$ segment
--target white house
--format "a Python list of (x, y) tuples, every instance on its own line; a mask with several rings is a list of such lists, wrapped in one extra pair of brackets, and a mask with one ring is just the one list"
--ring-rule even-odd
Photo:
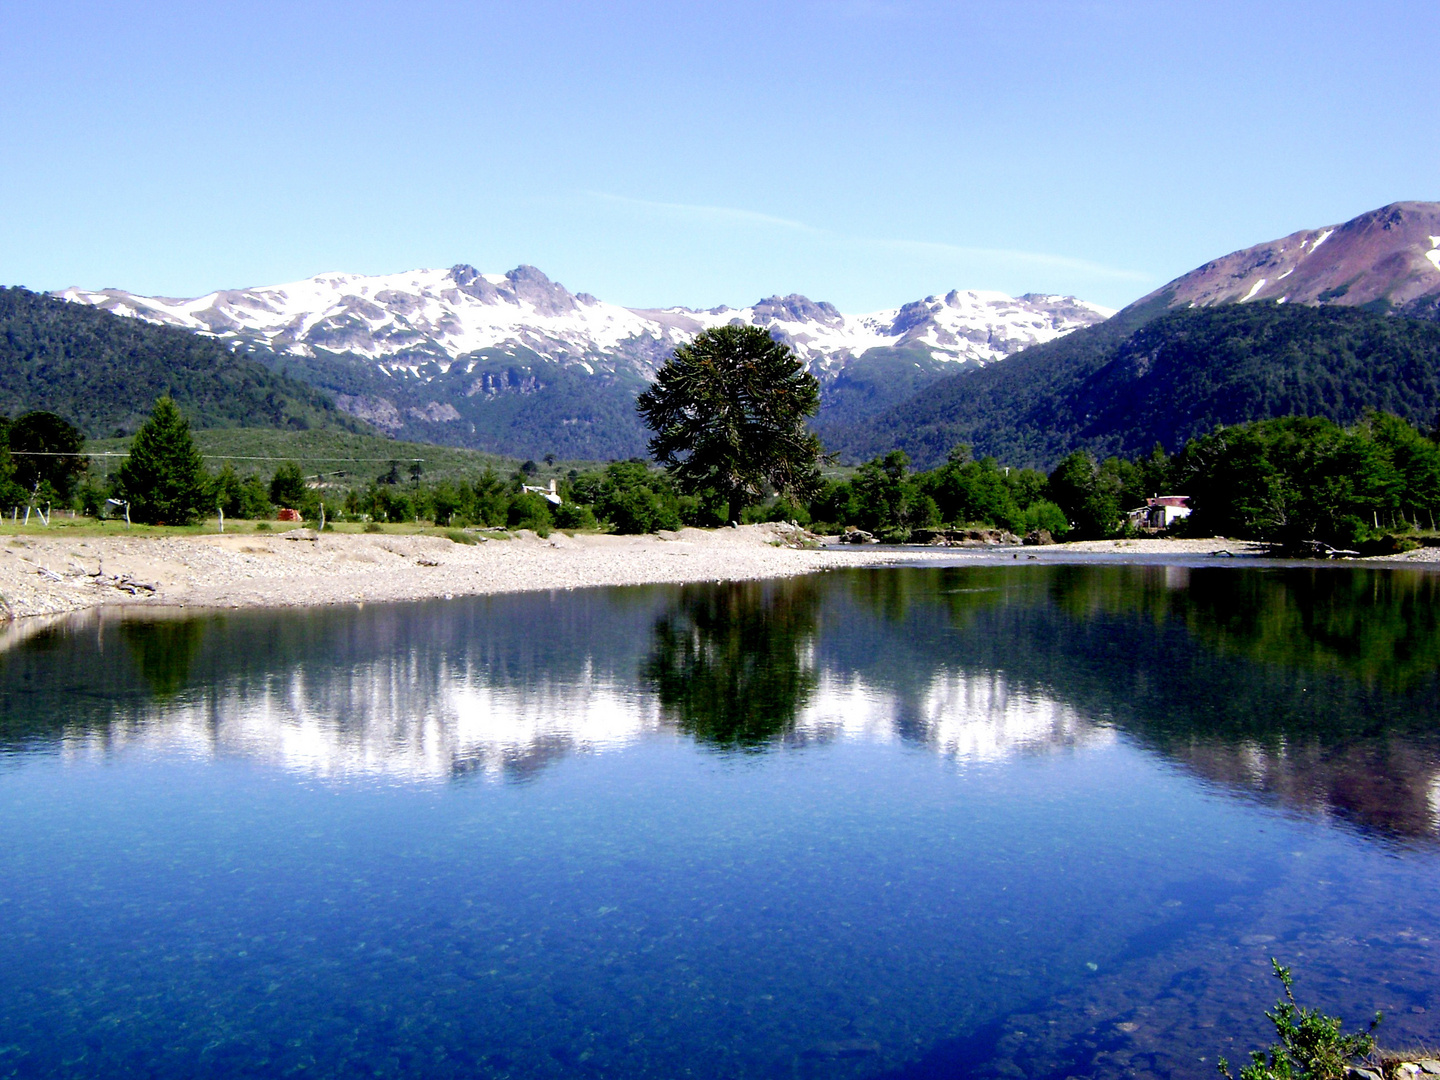
[(1154, 496), (1146, 500), (1146, 505), (1127, 512), (1127, 516), (1133, 525), (1140, 528), (1167, 529), (1176, 521), (1189, 516), (1192, 511), (1188, 496), (1178, 495)]

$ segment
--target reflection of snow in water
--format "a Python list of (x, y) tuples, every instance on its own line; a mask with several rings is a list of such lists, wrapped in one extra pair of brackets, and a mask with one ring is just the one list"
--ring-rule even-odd
[(1246, 740), (1239, 743), (1236, 749), (1236, 754), (1244, 775), (1254, 787), (1263, 788), (1270, 771), (1265, 751), (1260, 745), (1252, 740)]
[(342, 678), (309, 679), (303, 667), (256, 685), (229, 686), (211, 695), (156, 707), (136, 723), (115, 726), (103, 735), (80, 735), (66, 739), (66, 752), (76, 757), (128, 746), (143, 750), (213, 757), (238, 756), (307, 775), (322, 777), (380, 776), (413, 781), (443, 781), (463, 774), (524, 775), (561, 756), (618, 748), (659, 727), (658, 710), (616, 679), (585, 669), (578, 678), (513, 685), (490, 684), (467, 672), (417, 672), (404, 657), (354, 668)]
[[(523, 775), (567, 754), (620, 748), (663, 728), (654, 700), (587, 666), (576, 678), (506, 685), (489, 682), (474, 670), (418, 672), (408, 657), (356, 667), (343, 677), (309, 678), (303, 667), (282, 676), (156, 707), (134, 723), (114, 726), (102, 735), (84, 734), (66, 738), (66, 753), (77, 758), (123, 747), (210, 757), (237, 756), (317, 777), (381, 776), (412, 781), (443, 781), (462, 774)], [(996, 761), (1018, 752), (1109, 741), (1114, 733), (1085, 720), (1072, 708), (1032, 692), (1015, 690), (997, 673), (941, 672), (914, 698), (822, 670), (816, 690), (796, 721), (795, 734), (801, 741), (852, 740), (895, 743), (904, 734), (960, 761)]]
[(1440, 833), (1440, 776), (1437, 776), (1430, 784), (1428, 795), (1433, 831)]
[(902, 721), (905, 734), (958, 761), (993, 762), (1024, 752), (1113, 742), (1114, 730), (1091, 722), (1068, 705), (1026, 689), (1016, 688), (997, 672), (940, 671), (923, 691), (906, 701), (893, 691), (872, 688), (860, 679), (823, 676), (812, 702), (799, 719), (797, 731), (801, 738), (837, 737), (888, 742), (900, 738)]
[[(654, 697), (608, 673), (597, 673), (589, 663), (570, 677), (500, 683), (486, 670), (442, 663), (426, 668), (412, 656), (399, 656), (337, 672), (312, 673), (303, 665), (281, 675), (235, 684), (149, 707), (140, 716), (99, 733), (72, 734), (65, 739), (65, 753), (75, 758), (126, 749), (204, 757), (240, 757), (309, 776), (333, 778), (371, 776), (423, 783), (479, 774), (495, 779), (527, 775), (569, 754), (604, 752), (668, 730)], [(797, 717), (792, 737), (800, 742), (839, 740), (890, 743), (905, 739), (961, 761), (998, 761), (1016, 753), (1105, 742), (1114, 737), (1110, 729), (1089, 722), (1072, 708), (1035, 692), (1016, 689), (996, 672), (941, 671), (917, 692), (906, 695), (822, 668), (814, 693)]]

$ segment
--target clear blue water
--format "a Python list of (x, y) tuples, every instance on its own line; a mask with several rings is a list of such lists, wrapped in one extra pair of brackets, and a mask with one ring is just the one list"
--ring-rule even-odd
[(1383, 1007), (1382, 1042), (1438, 1041), (1440, 922), (1440, 585), (1402, 571), (1032, 567), (844, 572), (775, 584), (600, 590), (390, 606), (162, 619), (110, 615), (9, 632), (0, 670), (0, 1076), (849, 1077), (1212, 1075), (1218, 1052), (1236, 1058), (1264, 1042), (1270, 955), (1295, 966), (1300, 996), (1357, 1025)]

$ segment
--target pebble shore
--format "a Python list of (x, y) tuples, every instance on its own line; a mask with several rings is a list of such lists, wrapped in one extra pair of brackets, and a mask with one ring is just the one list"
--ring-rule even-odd
[[(1241, 541), (1155, 539), (1087, 542), (1019, 549), (981, 546), (888, 548), (859, 545), (815, 545), (814, 538), (795, 527), (780, 523), (640, 536), (553, 533), (545, 539), (525, 531), (510, 539), (481, 539), (470, 545), (435, 535), (321, 533), (306, 529), (272, 533), (151, 536), (103, 535), (11, 535), (0, 542), (0, 622), (67, 613), (108, 605), (181, 608), (283, 607), (408, 600), (596, 586), (776, 578), (850, 566), (1018, 561), (1062, 562), (1163, 557), (1259, 557), (1260, 546)], [(1405, 556), (1366, 562), (1402, 563), (1440, 558), (1438, 549), (1423, 549)]]

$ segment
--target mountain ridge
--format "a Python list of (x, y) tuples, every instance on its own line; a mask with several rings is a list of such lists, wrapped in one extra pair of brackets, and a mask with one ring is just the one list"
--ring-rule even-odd
[(1366, 212), (1339, 225), (1308, 229), (1211, 260), (1125, 307), (1108, 321), (1023, 350), (1000, 365), (942, 378), (912, 397), (831, 431), (830, 443), (851, 461), (900, 447), (923, 466), (938, 463), (952, 445), (963, 442), (1014, 465), (1051, 466), (1072, 449), (1083, 448), (1102, 455), (1143, 453), (1156, 443), (1173, 452), (1185, 439), (1225, 425), (1302, 412), (1350, 424), (1370, 408), (1391, 411), (1429, 430), (1440, 407), (1440, 203), (1399, 202)]
[(147, 417), (157, 397), (169, 393), (197, 427), (264, 427), (295, 430), (331, 428), (360, 434), (371, 430), (367, 424), (338, 411), (327, 395), (304, 383), (287, 378), (209, 338), (170, 327), (116, 318), (100, 310), (66, 303), (50, 296), (17, 287), (0, 289), (0, 414), (16, 415), (38, 409), (56, 412), (93, 437), (131, 435)]
[(995, 291), (957, 290), (874, 312), (845, 316), (834, 305), (798, 294), (772, 295), (744, 308), (629, 308), (601, 301), (589, 293), (573, 293), (532, 266), (522, 265), (504, 274), (483, 274), (466, 263), (444, 269), (421, 269), (386, 275), (324, 274), (280, 285), (215, 291), (196, 298), (148, 297), (118, 289), (87, 290), (71, 286), (53, 296), (282, 353), (312, 356), (319, 350), (384, 360), (457, 358), (487, 348), (520, 345), (549, 360), (592, 361), (609, 353), (649, 376), (672, 348), (703, 329), (737, 321), (769, 328), (820, 372), (874, 348), (928, 347), (938, 358), (984, 363), (1107, 317), (1114, 311), (1068, 297), (1031, 293), (1016, 298)]
[(1440, 202), (1394, 202), (1338, 224), (1296, 231), (1285, 237), (1244, 248), (1208, 262), (1160, 287), (1129, 306), (1142, 306), (1164, 294), (1170, 307), (1265, 301), (1314, 305), (1371, 307), (1378, 311), (1428, 318), (1440, 317)]
[(822, 433), (886, 408), (957, 367), (980, 367), (1026, 347), (1102, 321), (1111, 311), (1070, 297), (957, 290), (864, 315), (845, 315), (833, 305), (796, 294), (770, 296), (747, 307), (627, 309), (566, 288), (527, 264), (503, 274), (486, 274), (459, 263), (445, 270), (419, 270), (390, 275), (324, 274), (284, 285), (216, 291), (194, 299), (146, 297), (120, 290), (63, 289), (55, 296), (127, 316), (197, 332), (330, 393), (342, 410), (399, 438), (476, 448), (525, 457), (624, 458), (644, 454), (647, 438), (633, 403), (672, 350), (706, 328), (736, 322), (764, 327), (796, 349), (822, 383), (822, 413), (815, 425)]

